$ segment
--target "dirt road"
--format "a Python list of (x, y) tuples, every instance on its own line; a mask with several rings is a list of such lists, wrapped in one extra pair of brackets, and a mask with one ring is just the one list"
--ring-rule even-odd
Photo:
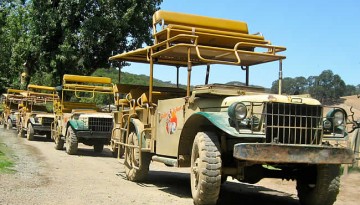
[[(0, 174), (0, 204), (111, 204), (163, 204), (188, 205), (193, 204), (190, 190), (188, 169), (170, 168), (158, 163), (151, 163), (148, 179), (143, 183), (135, 183), (126, 180), (122, 160), (113, 159), (109, 150), (105, 148), (103, 154), (94, 154), (92, 148), (87, 146), (80, 146), (78, 155), (71, 156), (62, 151), (55, 150), (53, 142), (48, 141), (43, 137), (37, 137), (34, 142), (21, 138), (17, 138), (15, 130), (5, 130), (0, 127), (0, 142), (14, 150), (13, 157), (17, 163), (14, 169), (18, 171), (14, 174)], [(252, 204), (283, 205), (297, 205), (298, 201), (296, 196), (295, 183), (291, 181), (285, 181), (270, 179), (266, 179), (255, 185), (241, 184), (231, 180), (225, 183), (222, 188), (219, 204), (237, 204), (248, 205)], [(360, 174), (351, 174), (342, 178), (342, 190), (335, 205), (353, 205), (358, 204), (358, 195), (360, 188)]]

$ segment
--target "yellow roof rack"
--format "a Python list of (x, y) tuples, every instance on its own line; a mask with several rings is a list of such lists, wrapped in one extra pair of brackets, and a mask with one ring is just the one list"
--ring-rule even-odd
[(72, 84), (64, 84), (63, 87), (64, 90), (70, 90), (82, 92), (90, 92), (95, 91), (93, 92), (108, 93), (113, 93), (113, 87), (111, 86), (94, 86), (90, 85)]
[[(193, 65), (220, 64), (227, 64), (245, 66), (249, 66), (284, 59), (287, 57), (277, 54), (287, 49), (284, 47), (271, 45), (270, 41), (266, 40), (260, 35), (254, 35), (248, 34), (247, 24), (245, 22), (187, 14), (159, 10), (153, 16), (153, 35), (155, 39), (154, 45), (144, 48), (116, 55), (109, 58), (109, 60), (115, 60), (148, 63), (153, 59), (153, 63), (180, 66), (186, 66), (190, 60)], [(161, 23), (162, 28), (158, 31), (156, 28), (157, 23)]]
[(56, 92), (55, 87), (43, 86), (31, 84), (28, 85), (28, 90), (41, 90), (55, 92), (55, 90)]
[(9, 88), (7, 91), (8, 94), (22, 94), (20, 93), (25, 92), (25, 90), (22, 90)]
[(87, 76), (73, 75), (65, 74), (63, 77), (63, 84), (65, 84), (69, 82), (82, 83), (89, 83), (106, 84), (111, 84), (112, 82), (111, 78), (105, 77), (101, 77)]
[[(160, 10), (155, 12), (153, 16), (153, 26), (156, 26), (157, 23), (161, 23), (163, 25), (174, 24), (187, 26), (194, 27), (199, 27), (207, 29), (211, 29), (231, 32), (248, 34), (248, 28), (246, 23), (244, 22), (225, 19), (209, 17), (190, 14), (180, 13), (168, 11)], [(154, 29), (153, 32), (156, 33), (156, 29)]]

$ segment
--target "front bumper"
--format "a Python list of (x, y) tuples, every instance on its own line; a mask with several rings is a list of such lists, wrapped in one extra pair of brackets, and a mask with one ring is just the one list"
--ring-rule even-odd
[(111, 132), (103, 132), (93, 131), (89, 131), (77, 130), (79, 131), (74, 131), (76, 132), (76, 136), (79, 138), (90, 139), (109, 139), (110, 141), (111, 137)]
[(35, 132), (51, 132), (51, 126), (41, 125), (33, 124), (33, 128)]
[(294, 145), (280, 144), (258, 143), (240, 143), (234, 145), (234, 150), (233, 155), (235, 159), (263, 163), (294, 163), (317, 164), (350, 164), (354, 163), (354, 154), (351, 149), (343, 148), (326, 146), (316, 145)]

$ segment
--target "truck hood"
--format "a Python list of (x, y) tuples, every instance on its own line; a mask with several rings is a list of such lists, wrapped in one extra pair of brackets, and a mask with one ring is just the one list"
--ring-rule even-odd
[(98, 112), (100, 113), (94, 112), (96, 113), (82, 113), (80, 114), (80, 118), (87, 118), (91, 117), (102, 118), (113, 118), (113, 114), (111, 113), (102, 113)]
[(54, 118), (55, 117), (53, 113), (35, 113), (36, 115), (35, 116), (39, 118), (41, 117), (42, 119), (43, 117), (50, 118)]
[(222, 105), (223, 106), (230, 106), (232, 103), (237, 102), (245, 101), (250, 102), (268, 102), (289, 103), (296, 104), (317, 105), (321, 105), (321, 103), (317, 100), (305, 95), (288, 95), (266, 94), (263, 94), (259, 95), (249, 95), (237, 96), (227, 97), (223, 100)]

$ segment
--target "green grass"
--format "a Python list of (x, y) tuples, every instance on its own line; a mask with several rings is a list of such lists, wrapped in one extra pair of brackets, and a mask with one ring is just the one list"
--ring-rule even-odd
[(349, 173), (356, 172), (356, 173), (360, 173), (360, 167), (350, 166), (349, 167)]
[(9, 158), (8, 153), (11, 151), (5, 146), (0, 141), (0, 174), (5, 173), (12, 173), (15, 171), (12, 168), (14, 165), (13, 159)]

